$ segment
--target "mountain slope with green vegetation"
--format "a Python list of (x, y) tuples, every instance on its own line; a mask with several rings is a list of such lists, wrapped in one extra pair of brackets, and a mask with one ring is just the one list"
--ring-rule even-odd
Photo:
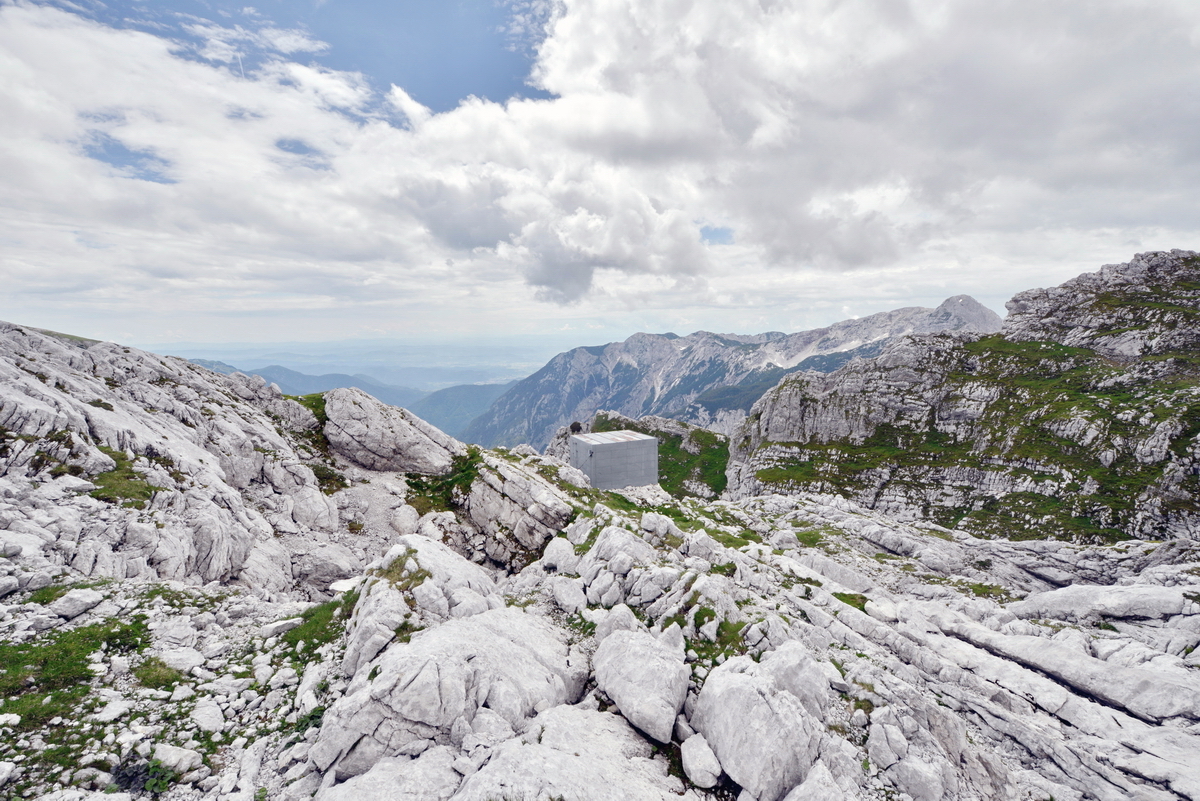
[(1050, 290), (1033, 290), (1014, 297), (1003, 333), (984, 337), (944, 334), (908, 338), (891, 346), (878, 359), (852, 363), (830, 375), (788, 377), (756, 404), (734, 444), (730, 473), (734, 497), (782, 491), (837, 492), (874, 508), (926, 518), (983, 536), (1017, 539), (1059, 538), (1086, 541), (1113, 541), (1131, 537), (1158, 539), (1200, 536), (1200, 337), (1200, 261), (1193, 253), (1139, 255), (1131, 264), (1112, 266)]

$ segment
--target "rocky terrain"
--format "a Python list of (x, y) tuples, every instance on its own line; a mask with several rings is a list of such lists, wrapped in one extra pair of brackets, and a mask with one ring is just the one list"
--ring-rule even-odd
[(529, 444), (541, 450), (561, 426), (589, 420), (596, 411), (609, 410), (634, 418), (653, 415), (677, 419), (728, 434), (742, 422), (752, 403), (788, 373), (807, 370), (827, 372), (857, 356), (875, 356), (886, 341), (906, 334), (939, 331), (995, 332), (1001, 325), (1000, 317), (968, 296), (955, 296), (934, 309), (911, 307), (840, 322), (828, 327), (790, 334), (775, 332), (750, 336), (697, 332), (685, 337), (639, 333), (622, 342), (601, 346), (577, 348), (557, 356), (535, 374), (515, 384), (462, 432), (464, 438), (487, 446)]
[[(911, 515), (907, 521), (834, 494), (762, 492), (718, 499), (699, 491), (710, 466), (685, 460), (665, 485), (603, 492), (551, 454), (467, 446), (412, 415), (351, 388), (291, 399), (257, 378), (212, 373), (180, 360), (3, 324), (0, 346), (0, 797), (84, 801), (116, 798), (361, 801), (404, 799), (672, 799), (760, 801), (815, 799), (1200, 799), (1200, 552), (1193, 538), (1101, 542), (987, 538)], [(705, 455), (723, 442), (678, 422), (636, 421), (677, 438), (679, 454)]]
[(999, 335), (937, 334), (903, 338), (889, 344), (877, 358), (852, 362), (832, 373), (789, 376), (757, 402), (744, 426), (732, 439), (728, 488), (732, 498), (782, 491), (835, 492), (903, 519), (927, 519), (989, 537), (1091, 540), (1198, 538), (1200, 532), (1200, 263), (1194, 252), (1142, 253), (1128, 264), (1111, 265), (1055, 288), (1020, 293), (1008, 305), (1010, 312)]

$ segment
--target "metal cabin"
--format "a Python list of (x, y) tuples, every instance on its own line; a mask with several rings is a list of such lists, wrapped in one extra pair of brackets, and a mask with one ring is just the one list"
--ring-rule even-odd
[(590, 479), (593, 487), (600, 489), (616, 489), (632, 486), (643, 486), (658, 483), (658, 439), (632, 430), (621, 431), (575, 434), (570, 437), (570, 464), (584, 472)]

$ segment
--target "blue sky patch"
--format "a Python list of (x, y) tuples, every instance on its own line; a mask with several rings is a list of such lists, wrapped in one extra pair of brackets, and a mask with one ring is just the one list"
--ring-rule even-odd
[(83, 150), (88, 157), (108, 164), (121, 170), (127, 177), (164, 184), (172, 184), (177, 182), (166, 174), (171, 164), (150, 151), (132, 150), (119, 140), (105, 132), (93, 131)]
[[(106, 4), (95, 0), (44, 0), (49, 5), (92, 18), (116, 28), (128, 28), (168, 37), (190, 46), (177, 54), (198, 61), (217, 59), (248, 75), (266, 60), (280, 58), (363, 74), (376, 91), (386, 92), (392, 84), (400, 86), (414, 99), (436, 112), (450, 110), (471, 95), (501, 102), (513, 97), (552, 97), (548, 93), (527, 85), (537, 42), (528, 35), (513, 34), (512, 9), (526, 5), (517, 0), (266, 0), (259, 7), (229, 0), (170, 0), (149, 4), (120, 0)], [(219, 50), (205, 48), (214, 27), (224, 28)], [(306, 44), (280, 32), (301, 31), (312, 40)]]
[(706, 244), (725, 245), (733, 244), (734, 240), (733, 230), (728, 227), (719, 227), (703, 226), (701, 229), (701, 238)]

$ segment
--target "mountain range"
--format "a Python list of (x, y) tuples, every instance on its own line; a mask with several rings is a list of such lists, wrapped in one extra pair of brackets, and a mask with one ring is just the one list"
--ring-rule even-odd
[[(1017, 294), (1001, 331), (943, 330), (890, 336), (874, 358), (852, 359), (828, 373), (792, 372), (768, 387), (729, 437), (675, 419), (597, 414), (582, 422), (598, 431), (627, 426), (663, 433), (661, 485), (597, 491), (578, 468), (526, 446), (480, 449), (354, 387), (288, 398), (262, 376), (220, 372), (134, 348), (0, 323), (0, 795), (37, 801), (259, 801), (488, 801), (505, 798), (688, 801), (1072, 799), (1178, 801), (1200, 797), (1200, 560), (1196, 502), (1200, 455), (1200, 254), (1146, 253), (1057, 287)], [(772, 340), (740, 343), (755, 354)], [(846, 350), (872, 344), (846, 336)]]
[(573, 421), (587, 421), (597, 410), (610, 410), (633, 418), (650, 415), (674, 418), (728, 433), (742, 421), (753, 402), (786, 375), (807, 370), (830, 371), (856, 357), (873, 357), (891, 338), (932, 331), (996, 331), (1001, 325), (1000, 317), (968, 296), (951, 297), (936, 308), (908, 307), (792, 334), (773, 332), (755, 335), (716, 334), (702, 331), (685, 336), (637, 333), (622, 342), (572, 349), (553, 358), (545, 367), (511, 387), (461, 433), (465, 439), (485, 446), (527, 444), (542, 449), (559, 428)]

